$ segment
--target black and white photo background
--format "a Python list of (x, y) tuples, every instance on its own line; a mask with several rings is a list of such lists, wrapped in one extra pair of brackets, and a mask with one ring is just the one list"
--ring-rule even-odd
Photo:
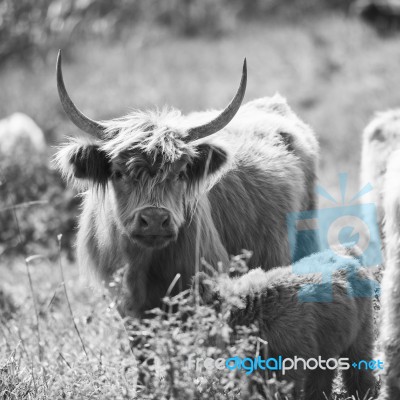
[(400, 209), (399, 167), (400, 153), (400, 2), (396, 0), (1, 0), (0, 5), (0, 397), (6, 399), (295, 399), (400, 399), (400, 280), (399, 271)]

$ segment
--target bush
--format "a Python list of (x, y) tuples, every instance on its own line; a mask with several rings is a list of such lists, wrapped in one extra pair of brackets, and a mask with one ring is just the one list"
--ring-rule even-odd
[[(290, 400), (291, 385), (269, 378), (266, 373), (255, 372), (246, 374), (245, 370), (232, 370), (211, 368), (207, 370), (203, 363), (207, 357), (215, 361), (221, 358), (226, 360), (233, 357), (254, 358), (258, 355), (266, 356), (268, 350), (266, 342), (258, 338), (258, 326), (238, 326), (233, 330), (227, 323), (226, 312), (229, 308), (212, 308), (199, 305), (193, 291), (187, 290), (174, 297), (164, 297), (162, 309), (155, 309), (148, 312), (149, 316), (139, 320), (128, 320), (127, 329), (131, 343), (132, 352), (137, 361), (137, 391), (141, 399), (200, 399), (204, 400), (233, 399), (276, 399), (279, 394)], [(247, 261), (251, 256), (251, 252), (246, 252), (231, 259), (230, 275), (243, 274), (248, 270)], [(118, 275), (114, 284), (121, 282), (121, 274)], [(210, 265), (206, 269), (213, 269)]]
[(348, 9), (353, 0), (185, 0), (78, 0), (38, 0), (34, 2), (30, 0), (3, 0), (0, 4), (0, 63), (13, 56), (21, 57), (36, 54), (46, 55), (49, 49), (62, 47), (65, 42), (91, 34), (113, 37), (117, 37), (125, 30), (141, 24), (162, 25), (181, 35), (208, 35), (217, 36), (230, 30), (234, 26), (237, 16), (256, 17), (279, 13), (287, 14), (312, 12), (316, 10), (333, 9)]
[[(203, 364), (199, 363), (196, 370), (197, 359), (203, 362), (207, 357), (216, 360), (220, 358), (226, 359), (237, 356), (255, 358), (259, 348), (259, 341), (256, 327), (238, 327), (234, 336), (222, 316), (210, 308), (200, 306), (196, 308), (192, 299), (190, 295), (186, 298), (166, 299), (166, 310), (154, 310), (152, 318), (132, 322), (128, 331), (131, 336), (133, 353), (138, 361), (138, 391), (140, 399), (202, 399), (207, 400), (249, 398), (275, 399), (281, 388), (282, 394), (287, 393), (287, 386), (256, 372), (247, 376), (244, 370), (229, 371), (225, 368), (221, 370), (216, 369), (206, 370)], [(179, 305), (178, 311), (174, 313), (167, 312), (168, 308)], [(191, 358), (192, 364), (188, 366)]]
[(57, 254), (57, 237), (58, 233), (63, 233), (63, 241), (70, 257), (73, 258), (73, 242), (75, 222), (78, 211), (79, 200), (71, 189), (67, 189), (58, 172), (49, 168), (48, 161), (41, 156), (35, 154), (26, 146), (21, 146), (14, 151), (13, 157), (0, 155), (0, 192), (2, 200), (0, 208), (0, 254), (5, 252), (22, 251), (21, 246), (25, 249), (24, 254), (41, 251), (45, 249), (46, 255)]
[(231, 9), (227, 5), (226, 0), (167, 0), (163, 1), (155, 0), (139, 0), (135, 1), (125, 0), (40, 0), (33, 2), (29, 0), (3, 0), (0, 5), (0, 63), (13, 56), (24, 57), (33, 53), (45, 56), (50, 47), (62, 47), (63, 43), (73, 38), (91, 34), (113, 36), (117, 35), (126, 28), (136, 26), (138, 22), (144, 20), (150, 23), (156, 23), (172, 27), (180, 34), (219, 33), (224, 29), (226, 19), (231, 20)]

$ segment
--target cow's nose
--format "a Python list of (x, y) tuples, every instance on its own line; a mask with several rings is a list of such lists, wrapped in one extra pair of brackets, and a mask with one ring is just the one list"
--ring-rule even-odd
[(164, 231), (169, 229), (171, 224), (171, 219), (170, 214), (167, 210), (154, 207), (150, 207), (152, 208), (147, 208), (140, 211), (137, 216), (137, 230), (140, 231), (140, 234), (155, 235), (160, 235), (164, 234)]

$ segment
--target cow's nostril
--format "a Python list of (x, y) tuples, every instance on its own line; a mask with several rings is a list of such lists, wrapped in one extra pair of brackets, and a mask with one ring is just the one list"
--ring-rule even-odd
[(140, 223), (142, 227), (148, 227), (148, 225), (149, 225), (147, 220), (146, 217), (142, 216), (140, 216), (139, 219)]
[(169, 226), (169, 222), (170, 220), (169, 216), (167, 216), (163, 219), (162, 223), (162, 227), (165, 228)]
[(160, 231), (171, 229), (171, 223), (172, 219), (168, 212), (162, 209), (158, 209), (154, 207), (143, 210), (135, 216), (135, 229), (137, 229), (138, 234), (154, 235), (163, 234)]

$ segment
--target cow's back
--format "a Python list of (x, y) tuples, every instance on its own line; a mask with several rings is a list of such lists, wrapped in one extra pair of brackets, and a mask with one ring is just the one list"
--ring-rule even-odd
[(229, 146), (232, 157), (230, 165), (209, 192), (209, 196), (214, 223), (229, 254), (239, 254), (244, 248), (255, 252), (249, 265), (267, 268), (288, 264), (319, 249), (317, 243), (300, 243), (293, 261), (290, 254), (286, 219), (288, 213), (306, 210), (314, 210), (316, 206), (314, 187), (318, 154), (318, 143), (312, 130), (297, 118), (280, 96), (252, 101), (243, 106), (235, 119), (226, 129), (216, 136), (215, 140)]

